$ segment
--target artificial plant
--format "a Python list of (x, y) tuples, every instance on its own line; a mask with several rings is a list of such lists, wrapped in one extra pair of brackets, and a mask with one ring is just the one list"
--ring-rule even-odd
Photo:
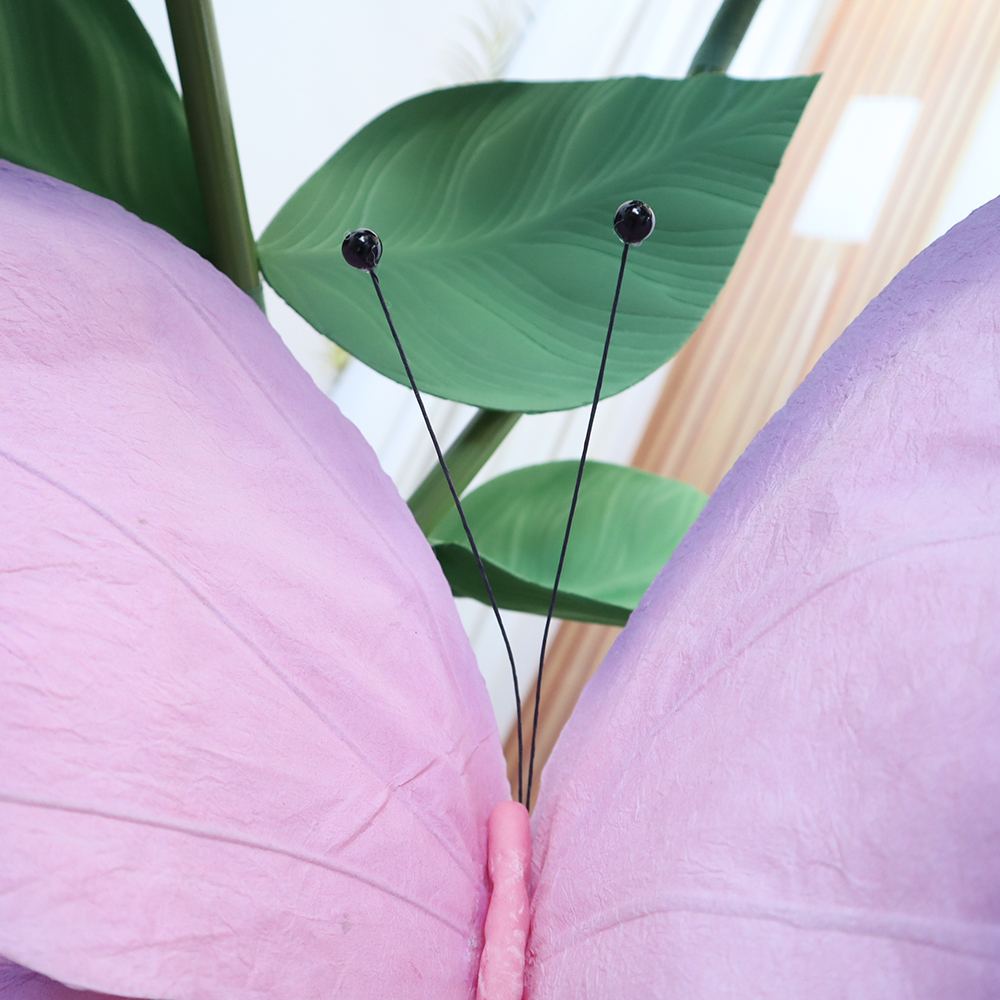
[[(0, 68), (0, 155), (118, 201), (208, 257), (243, 290), (260, 301), (258, 258), (269, 283), (310, 323), (361, 360), (398, 381), (404, 377), (373, 298), (338, 256), (343, 234), (362, 225), (378, 230), (387, 248), (382, 269), (419, 385), (428, 392), (483, 407), (447, 453), (458, 490), (465, 488), (522, 413), (568, 408), (586, 401), (593, 389), (618, 251), (608, 220), (619, 203), (635, 196), (654, 205), (660, 226), (633, 264), (623, 296), (606, 381), (606, 396), (633, 385), (668, 360), (689, 337), (724, 284), (816, 80), (744, 81), (723, 74), (760, 0), (725, 0), (685, 81), (643, 78), (557, 83), (498, 82), (444, 89), (406, 101), (368, 124), (293, 194), (255, 245), (251, 235), (210, 0), (166, 0), (183, 89), (183, 104), (128, 0), (0, 0), (0, 31), (8, 53)], [(687, 488), (655, 476), (642, 480), (654, 506), (639, 509), (631, 492), (637, 473), (612, 465), (592, 480), (588, 502), (594, 513), (578, 526), (568, 564), (576, 587), (561, 616), (621, 623), (700, 509)], [(486, 512), (501, 504), (526, 523), (550, 521), (556, 467), (530, 477), (489, 483), (489, 502), (470, 499), (473, 530), (484, 535), (484, 555), (505, 580), (503, 605), (544, 613), (548, 603), (539, 580), (554, 571), (561, 535), (489, 530)], [(435, 542), (456, 594), (485, 598), (467, 572), (442, 476), (435, 469), (409, 501), (417, 522)], [(637, 529), (629, 536), (615, 527), (627, 518)], [(614, 544), (616, 559), (597, 561)]]

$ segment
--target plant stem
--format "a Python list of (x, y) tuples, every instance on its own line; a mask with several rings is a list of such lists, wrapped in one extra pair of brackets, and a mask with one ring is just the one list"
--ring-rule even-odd
[(264, 308), (256, 251), (249, 219), (211, 0), (166, 0), (166, 4), (182, 87), (183, 98), (212, 249), (212, 263)]
[[(521, 413), (479, 409), (444, 455), (457, 492), (461, 493), (496, 450), (520, 417)], [(408, 500), (408, 504), (420, 528), (428, 536), (453, 506), (452, 496), (440, 467), (436, 465)]]
[[(490, 410), (479, 410), (446, 453), (446, 459), (459, 492), (465, 489), (514, 426), (521, 414)], [(725, 73), (747, 31), (761, 0), (724, 0), (694, 58), (688, 72), (688, 77), (706, 73)], [(451, 500), (445, 479), (439, 468), (435, 467), (408, 500), (409, 506), (425, 535), (429, 534), (451, 507)]]
[(691, 77), (705, 73), (725, 73), (747, 31), (761, 0), (724, 0), (690, 65), (687, 76)]

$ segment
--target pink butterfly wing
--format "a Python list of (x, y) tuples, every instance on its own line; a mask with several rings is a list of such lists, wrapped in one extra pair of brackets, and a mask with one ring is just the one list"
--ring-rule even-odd
[(544, 773), (535, 819), (535, 873), (528, 991), (529, 1000), (572, 997), (808, 1000), (996, 997), (1000, 992), (1000, 211), (999, 200), (980, 210), (917, 258), (855, 321), (733, 469), (685, 542), (652, 587), (587, 690)]
[(155, 998), (466, 997), (474, 992), (487, 892), (485, 842), (489, 809), (508, 794), (493, 714), (445, 581), (425, 540), (363, 439), (297, 366), (252, 302), (196, 255), (113, 204), (32, 172), (5, 165), (0, 170), (3, 234), (0, 250), (0, 664), (4, 693), (0, 705), (0, 955), (74, 987)]

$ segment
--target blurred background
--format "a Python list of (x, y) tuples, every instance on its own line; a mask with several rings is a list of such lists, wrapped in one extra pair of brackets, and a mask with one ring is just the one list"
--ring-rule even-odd
[[(1000, 0), (763, 0), (729, 72), (735, 77), (764, 78), (819, 72), (823, 75), (728, 284), (691, 341), (672, 362), (635, 387), (601, 404), (590, 457), (647, 469), (711, 491), (763, 424), (780, 406), (834, 338), (914, 255), (975, 208), (1000, 194)], [(683, 76), (721, 0), (379, 0), (363, 4), (341, 0), (214, 0), (254, 235), (258, 235), (295, 189), (358, 129), (389, 106), (429, 89), (486, 79), (550, 80), (632, 75)], [(353, 360), (313, 330), (267, 288), (267, 315), (315, 381), (361, 429), (405, 498), (433, 465), (433, 454), (409, 391)], [(618, 629), (566, 622), (549, 646), (540, 733), (542, 761)], [(472, 485), (519, 466), (580, 455), (586, 411), (524, 417)], [(489, 608), (463, 598), (459, 608), (492, 696), (502, 735), (511, 729), (515, 708), (506, 659)], [(531, 689), (543, 618), (505, 612), (525, 692)], [(177, 82), (164, 0), (132, 0)], [(473, 413), (473, 408), (437, 399), (430, 414), (446, 447)]]

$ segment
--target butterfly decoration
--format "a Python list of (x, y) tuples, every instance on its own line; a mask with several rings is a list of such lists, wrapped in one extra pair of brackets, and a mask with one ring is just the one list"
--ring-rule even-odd
[[(0, 166), (3, 238), (0, 242), (0, 518), (0, 995), (6, 1000), (69, 1000), (79, 990), (142, 998), (466, 998), (475, 995), (491, 886), (487, 866), (487, 820), (511, 796), (491, 707), (437, 560), (366, 443), (298, 367), (252, 302), (192, 252), (110, 202), (24, 168)], [(741, 458), (646, 596), (582, 698), (545, 770), (534, 815), (524, 998), (988, 998), (1000, 990), (1000, 205), (991, 203), (926, 250), (858, 318)]]

